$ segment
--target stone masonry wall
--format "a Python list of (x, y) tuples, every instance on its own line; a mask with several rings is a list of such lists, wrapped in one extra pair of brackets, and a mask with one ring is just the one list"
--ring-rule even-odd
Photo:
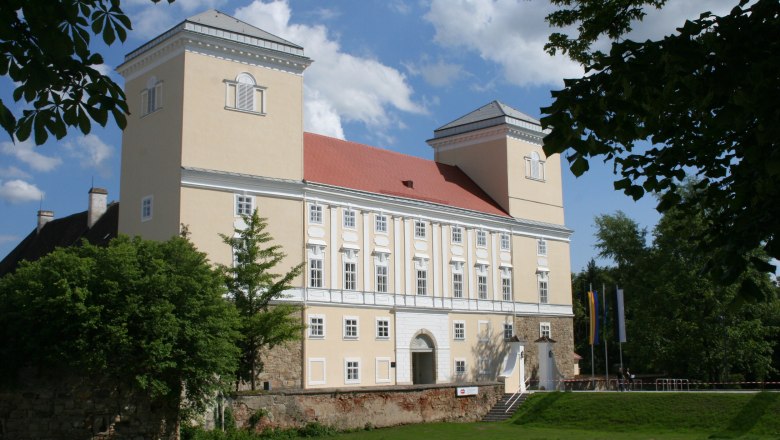
[(257, 375), (259, 383), (266, 382), (270, 382), (271, 389), (299, 389), (303, 387), (302, 378), (302, 340), (286, 342), (260, 354), (263, 365), (263, 371)]
[(17, 385), (0, 389), (0, 440), (44, 440), (67, 439), (87, 440), (106, 439), (129, 439), (133, 440), (175, 438), (175, 426), (169, 426), (167, 435), (163, 411), (150, 405), (148, 401), (123, 391), (106, 380), (68, 376), (54, 379), (41, 379), (32, 371), (22, 373), (23, 378)]
[(532, 381), (538, 378), (538, 347), (535, 342), (540, 336), (540, 322), (549, 322), (551, 326), (551, 338), (557, 342), (553, 346), (553, 350), (559, 372), (566, 378), (572, 378), (574, 374), (574, 363), (573, 318), (569, 317), (515, 317), (515, 334), (522, 340), (526, 340), (524, 357), (526, 369), (526, 378), (531, 377)]
[(282, 391), (262, 394), (237, 396), (231, 404), (238, 427), (247, 427), (253, 414), (260, 412), (264, 414), (255, 429), (264, 429), (270, 427), (286, 428), (303, 426), (311, 422), (316, 422), (339, 429), (360, 429), (367, 426), (382, 427), (415, 423), (441, 421), (459, 421), (466, 422), (480, 420), (503, 394), (503, 384), (493, 382), (476, 384), (463, 384), (459, 386), (479, 386), (478, 396), (456, 397), (456, 385), (424, 385), (347, 389), (329, 389)]

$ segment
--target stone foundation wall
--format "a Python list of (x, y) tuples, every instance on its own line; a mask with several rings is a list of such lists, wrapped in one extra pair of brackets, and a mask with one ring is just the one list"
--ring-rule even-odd
[(303, 342), (300, 340), (285, 343), (268, 350), (261, 354), (261, 361), (263, 364), (263, 368), (262, 372), (258, 374), (258, 383), (269, 382), (272, 390), (277, 389), (300, 389), (303, 387), (302, 376), (302, 346)]
[[(82, 439), (123, 439), (176, 438), (175, 426), (166, 426), (163, 410), (150, 406), (148, 401), (123, 391), (107, 381), (91, 378), (63, 377), (45, 380), (30, 372), (25, 372), (24, 379), (14, 386), (0, 389), (0, 439), (27, 440)], [(170, 418), (175, 420), (175, 415)]]
[(264, 414), (256, 426), (257, 430), (272, 427), (286, 428), (303, 426), (311, 422), (316, 422), (339, 429), (360, 429), (367, 426), (384, 427), (405, 424), (441, 421), (457, 421), (468, 422), (480, 420), (503, 394), (503, 384), (493, 382), (476, 384), (463, 384), (459, 386), (478, 386), (478, 396), (456, 397), (456, 385), (421, 385), (354, 389), (328, 389), (285, 391), (235, 397), (232, 403), (234, 416), (239, 427), (247, 427), (253, 414), (260, 413)]
[(551, 326), (551, 338), (557, 342), (552, 347), (559, 371), (565, 378), (572, 378), (574, 374), (574, 363), (573, 318), (569, 317), (516, 317), (514, 322), (515, 334), (522, 340), (526, 340), (525, 353), (526, 377), (537, 378), (538, 363), (538, 346), (533, 342), (540, 338), (540, 322), (549, 322)]

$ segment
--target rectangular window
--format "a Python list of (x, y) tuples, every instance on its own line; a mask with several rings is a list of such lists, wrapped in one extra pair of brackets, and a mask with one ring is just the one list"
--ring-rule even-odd
[(538, 275), (538, 287), (539, 299), (540, 303), (544, 304), (548, 304), (548, 277), (547, 272), (540, 272)]
[(455, 321), (454, 324), (454, 332), (453, 330), (455, 340), (465, 340), (465, 322), (461, 321)]
[(451, 230), (451, 242), (454, 244), (461, 244), (462, 242), (462, 228), (457, 226), (453, 226)]
[(320, 315), (309, 315), (309, 338), (324, 338), (325, 332), (324, 316)]
[(500, 236), (500, 249), (503, 250), (510, 250), (510, 238), (509, 234), (503, 233)]
[(358, 317), (345, 317), (344, 322), (343, 335), (344, 339), (358, 339)]
[(389, 339), (389, 320), (384, 318), (377, 318), (376, 323), (376, 339)]
[(245, 195), (235, 195), (235, 216), (248, 215), (252, 215), (253, 208), (254, 202), (254, 197)]
[(488, 299), (487, 276), (485, 275), (477, 275), (477, 283), (479, 299)]
[(418, 269), (416, 272), (417, 295), (427, 295), (427, 270), (422, 270)]
[(456, 359), (455, 362), (455, 374), (458, 376), (465, 376), (466, 372), (466, 361), (462, 359)]
[(545, 239), (538, 239), (537, 242), (537, 255), (540, 256), (546, 256), (547, 254), (547, 244)]
[(415, 223), (414, 231), (415, 238), (421, 239), (425, 239), (426, 237), (426, 230), (425, 223), (421, 221), (417, 220)]
[(375, 218), (375, 232), (380, 233), (386, 233), (387, 231), (387, 218), (386, 216), (381, 214), (377, 214)]
[(504, 330), (503, 335), (505, 340), (508, 340), (512, 338), (514, 334), (513, 331), (513, 324), (511, 323), (504, 323)]
[(378, 264), (375, 266), (376, 276), (376, 292), (381, 293), (387, 293), (388, 289), (388, 266), (383, 264)]
[(478, 337), (480, 341), (488, 341), (490, 337), (490, 325), (489, 321), (479, 321), (478, 324)]
[(320, 205), (311, 204), (309, 207), (309, 223), (314, 224), (322, 224), (323, 220), (322, 213), (322, 206)]
[(152, 219), (153, 209), (153, 196), (149, 195), (142, 199), (141, 208), (141, 221), (147, 221)]
[(162, 108), (162, 83), (161, 81), (148, 87), (141, 92), (141, 117), (154, 112)]
[(540, 337), (544, 337), (551, 338), (551, 324), (548, 322), (541, 322), (540, 325)]
[(352, 262), (344, 262), (344, 290), (357, 290), (357, 276), (356, 263)]
[(452, 276), (453, 282), (453, 298), (463, 298), (463, 274), (458, 272), (453, 272)]
[(323, 259), (313, 258), (309, 260), (309, 287), (316, 288), (323, 288)]
[(481, 357), (478, 359), (479, 369), (479, 374), (484, 376), (485, 375), (489, 374), (490, 368), (490, 359), (486, 357)]
[(487, 243), (486, 232), (481, 230), (477, 232), (477, 246), (480, 247), (487, 247)]
[(360, 361), (357, 359), (345, 359), (345, 383), (360, 383)]
[(350, 229), (355, 229), (356, 225), (355, 215), (355, 211), (346, 208), (343, 212), (343, 227)]
[(502, 291), (502, 295), (503, 301), (512, 301), (512, 273), (510, 268), (502, 268), (501, 273)]

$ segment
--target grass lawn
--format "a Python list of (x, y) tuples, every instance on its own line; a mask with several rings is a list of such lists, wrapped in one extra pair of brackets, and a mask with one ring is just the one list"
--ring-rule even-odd
[(531, 396), (511, 421), (500, 423), (438, 423), (414, 425), (341, 434), (337, 439), (423, 439), (427, 440), (444, 439), (514, 439), (704, 439), (727, 438), (758, 439), (780, 439), (780, 393), (739, 394), (725, 393), (603, 393), (537, 393)]

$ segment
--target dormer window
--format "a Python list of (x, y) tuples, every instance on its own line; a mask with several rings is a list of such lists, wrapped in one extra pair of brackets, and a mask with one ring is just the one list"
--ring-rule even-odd
[(248, 73), (240, 73), (234, 81), (225, 80), (226, 88), (226, 101), (225, 108), (227, 109), (259, 114), (265, 115), (265, 96), (266, 88), (258, 86), (253, 76)]

